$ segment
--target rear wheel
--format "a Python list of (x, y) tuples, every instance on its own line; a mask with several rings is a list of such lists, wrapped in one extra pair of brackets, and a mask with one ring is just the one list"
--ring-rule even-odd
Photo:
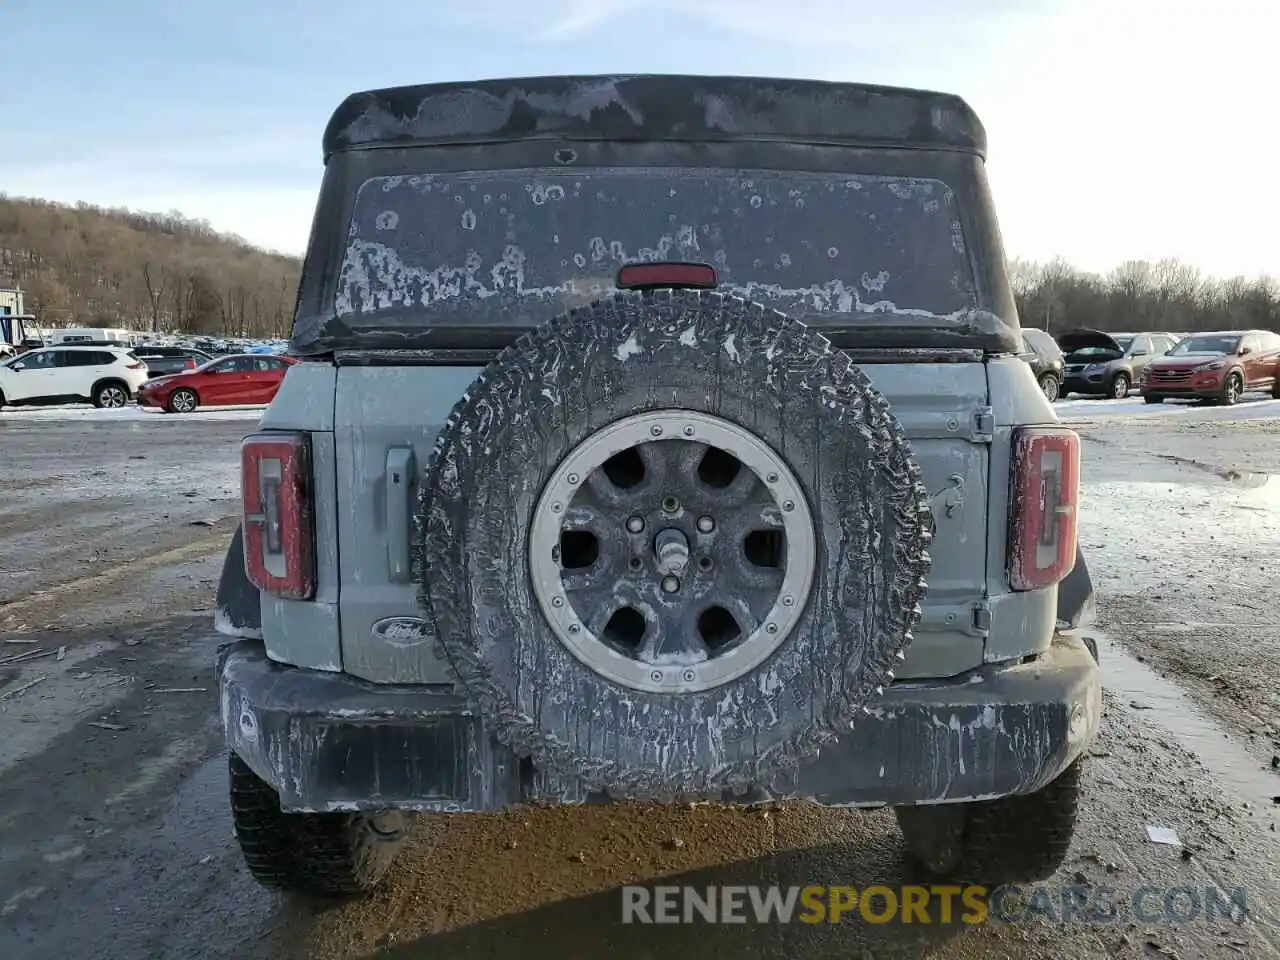
[(173, 413), (189, 413), (194, 411), (199, 403), (198, 397), (193, 390), (186, 388), (180, 388), (172, 394), (166, 408)]
[(129, 388), (118, 382), (108, 382), (99, 385), (95, 388), (91, 400), (96, 407), (110, 409), (123, 407), (128, 404), (130, 397)]
[(286, 813), (281, 810), (278, 794), (233, 753), (229, 758), (231, 807), (235, 834), (251, 876), (265, 886), (294, 892), (333, 896), (363, 893), (376, 887), (403, 846), (408, 830), (408, 815), (398, 811), (378, 815), (362, 813)]
[(1049, 402), (1056, 402), (1060, 394), (1060, 381), (1053, 373), (1046, 373), (1041, 376), (1039, 383), (1042, 390)]
[(1128, 395), (1131, 384), (1129, 376), (1125, 373), (1121, 372), (1116, 374), (1110, 383), (1109, 390), (1109, 396), (1113, 399), (1125, 399)]
[(1049, 785), (1035, 793), (972, 803), (946, 804), (895, 808), (895, 814), (911, 856), (933, 875), (959, 881), (993, 884), (1031, 883), (1046, 880), (1062, 865), (1069, 849), (1077, 818), (1082, 762), (1077, 760)]

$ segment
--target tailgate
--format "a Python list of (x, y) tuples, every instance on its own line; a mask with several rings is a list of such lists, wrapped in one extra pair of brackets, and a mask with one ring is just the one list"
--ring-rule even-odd
[[(454, 404), (480, 372), (481, 367), (415, 366), (343, 366), (338, 369), (335, 413), (341, 636), (344, 671), (372, 681), (392, 683), (446, 682), (451, 678), (422, 627), (410, 563), (413, 513), (417, 502), (416, 482), (426, 464), (438, 432)], [(951, 676), (982, 664), (984, 650), (989, 460), (992, 424), (985, 364), (971, 363), (866, 364), (863, 369), (889, 400), (911, 443), (933, 501), (935, 528), (929, 589), (913, 645), (897, 674), (901, 678)]]

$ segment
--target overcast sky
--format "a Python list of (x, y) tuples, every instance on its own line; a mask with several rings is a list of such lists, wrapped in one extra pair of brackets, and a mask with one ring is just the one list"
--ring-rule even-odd
[(1059, 254), (1085, 269), (1104, 270), (1125, 259), (1183, 258), (1216, 275), (1280, 273), (1280, 190), (1270, 179), (1280, 164), (1280, 0), (619, 0), (117, 0), (3, 0), (0, 35), (0, 192), (154, 210), (176, 209), (272, 249), (303, 251), (321, 171), (320, 136), (332, 109), (350, 92), (380, 86), (471, 78), (569, 73), (648, 72), (793, 76), (917, 86), (959, 93), (975, 107), (989, 131), (990, 175), (1009, 255), (1046, 260)]

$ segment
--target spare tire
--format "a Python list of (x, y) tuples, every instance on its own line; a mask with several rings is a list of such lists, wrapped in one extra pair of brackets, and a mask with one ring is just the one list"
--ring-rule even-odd
[(624, 292), (571, 311), (523, 337), (492, 362), (454, 407), (427, 465), (419, 510), (418, 571), (421, 603), (452, 668), (497, 737), (534, 763), (549, 783), (571, 780), (615, 796), (658, 798), (769, 786), (835, 736), (843, 736), (889, 680), (919, 615), (931, 528), (927, 495), (901, 427), (864, 373), (823, 337), (778, 312), (736, 297), (697, 291)]

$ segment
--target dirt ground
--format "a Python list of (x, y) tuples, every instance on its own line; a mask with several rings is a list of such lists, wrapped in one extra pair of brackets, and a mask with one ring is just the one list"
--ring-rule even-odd
[[(614, 956), (618, 960), (665, 957), (1039, 958), (1280, 957), (1280, 851), (1271, 796), (1280, 796), (1280, 776), (1270, 768), (1276, 718), (1277, 628), (1267, 621), (1267, 560), (1280, 546), (1280, 498), (1263, 477), (1277, 468), (1279, 420), (1219, 419), (1192, 410), (1134, 416), (1130, 406), (1063, 404), (1086, 438), (1084, 538), (1100, 593), (1098, 635), (1108, 684), (1104, 729), (1087, 766), (1083, 815), (1071, 857), (1047, 890), (1069, 885), (1131, 893), (1144, 885), (1247, 892), (1251, 919), (1144, 924), (1123, 911), (1113, 923), (871, 925), (857, 919), (836, 925), (644, 926), (620, 923), (623, 884), (892, 884), (912, 881), (891, 813), (822, 810), (800, 803), (761, 809), (614, 807), (514, 810), (497, 816), (426, 817), (384, 889), (368, 901), (325, 905), (265, 892), (248, 880), (232, 838), (212, 669), (216, 646), (209, 608), (235, 508), (237, 442), (253, 421), (0, 420), (0, 662), (0, 689), (0, 955), (4, 960), (274, 958)], [(1148, 825), (1176, 829), (1183, 849), (1148, 842)]]

